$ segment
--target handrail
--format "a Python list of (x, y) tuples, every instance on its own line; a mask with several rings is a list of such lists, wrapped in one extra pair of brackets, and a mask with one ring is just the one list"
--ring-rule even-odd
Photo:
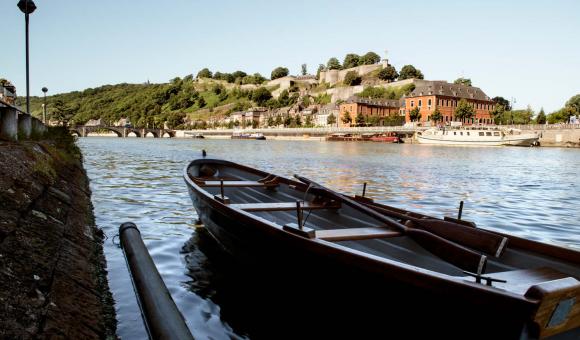
[(0, 104), (2, 104), (7, 107), (12, 109), (15, 110), (21, 114), (29, 114), (26, 112), (21, 110), (17, 107), (11, 104), (4, 101), (5, 100), (0, 99)]

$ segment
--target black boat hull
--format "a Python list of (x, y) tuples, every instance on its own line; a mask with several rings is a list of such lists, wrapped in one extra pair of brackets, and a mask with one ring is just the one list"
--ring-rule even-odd
[[(193, 188), (189, 187), (189, 193), (200, 220), (222, 249), (232, 255), (239, 264), (253, 269), (260, 268), (265, 272), (268, 282), (279, 287), (278, 294), (286, 297), (284, 307), (276, 313), (284, 313), (284, 319), (269, 320), (270, 324), (263, 326), (275, 333), (276, 327), (281, 327), (277, 322), (294, 324), (295, 329), (290, 338), (312, 335), (311, 325), (305, 321), (304, 309), (316, 313), (315, 324), (319, 326), (314, 331), (337, 337), (348, 334), (368, 337), (399, 334), (403, 333), (408, 336), (433, 335), (473, 338), (484, 338), (497, 337), (507, 339), (518, 339), (527, 332), (526, 318), (515, 319), (514, 315), (528, 316), (533, 312), (524, 305), (507, 304), (502, 307), (499, 301), (492, 302), (481, 299), (474, 308), (473, 298), (465, 300), (452, 291), (437, 293), (388, 278), (383, 273), (362, 269), (349, 259), (327, 254), (307, 245), (302, 239), (289, 238), (284, 234), (274, 233), (256, 227), (255, 223), (221, 209), (210, 199), (199, 195)], [(342, 326), (329, 328), (337, 324)]]

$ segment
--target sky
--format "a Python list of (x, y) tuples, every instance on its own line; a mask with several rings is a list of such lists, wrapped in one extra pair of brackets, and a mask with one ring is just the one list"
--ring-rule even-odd
[[(414, 1), (270, 0), (168, 0), (164, 1), (142, 0), (34, 0), (38, 8), (30, 17), (30, 73), (31, 95), (42, 95), (41, 88), (46, 86), (52, 94), (118, 83), (166, 82), (175, 77), (195, 74), (205, 66), (213, 71), (232, 72), (237, 70), (269, 76), (272, 69), (278, 66), (288, 67), (291, 74), (299, 74), (301, 64), (306, 63), (311, 73), (333, 56), (342, 61), (347, 52), (361, 54), (373, 51), (388, 59), (397, 69), (411, 63), (422, 71), (426, 79), (451, 81), (462, 76), (470, 79), (490, 97), (499, 96), (515, 100), (515, 108), (530, 106), (537, 111), (542, 107), (548, 112), (561, 108), (570, 97), (580, 92), (580, 0), (498, 0), (476, 1), (462, 0)], [(0, 77), (12, 80), (20, 95), (25, 94), (25, 33), (24, 16), (17, 7), (17, 0), (0, 0), (0, 13), (3, 35), (0, 45)]]

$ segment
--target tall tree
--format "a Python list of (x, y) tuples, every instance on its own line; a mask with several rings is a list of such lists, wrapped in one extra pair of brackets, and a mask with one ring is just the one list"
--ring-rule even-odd
[(422, 118), (419, 107), (416, 107), (410, 111), (409, 116), (411, 121), (414, 122), (418, 121)]
[(371, 51), (367, 53), (360, 58), (360, 64), (367, 65), (371, 65), (380, 62), (380, 56), (376, 53)]
[(506, 99), (500, 96), (497, 96), (493, 98), (491, 100), (497, 104), (496, 107), (499, 105), (501, 105), (505, 111), (511, 111), (512, 109), (512, 108), (509, 101)]
[(307, 64), (305, 63), (301, 65), (301, 73), (304, 77), (307, 73)]
[(457, 78), (454, 82), (454, 84), (460, 84), (472, 87), (472, 83), (471, 79), (467, 78), (459, 77), (461, 78)]
[(341, 67), (340, 63), (337, 58), (332, 57), (334, 58), (330, 58), (327, 63), (327, 69), (332, 70), (337, 70), (341, 69)]
[(352, 122), (352, 118), (349, 111), (345, 111), (343, 116), (342, 118), (342, 122), (345, 124), (351, 123)]
[(440, 111), (438, 107), (437, 105), (434, 110), (430, 117), (432, 121), (436, 122), (435, 123), (439, 122), (443, 120), (443, 116)]
[(364, 126), (365, 124), (365, 118), (362, 112), (358, 112), (355, 118), (356, 125), (359, 126)]
[(332, 125), (336, 124), (336, 117), (331, 113), (327, 118), (327, 124), (331, 126), (334, 126)]
[(399, 74), (399, 80), (410, 79), (414, 78), (417, 79), (424, 79), (424, 76), (420, 70), (415, 68), (413, 65), (404, 65)]
[(289, 73), (289, 72), (288, 68), (282, 67), (276, 67), (271, 73), (271, 78), (272, 80), (287, 76)]
[(545, 124), (546, 122), (546, 115), (544, 111), (543, 107), (542, 107), (536, 118), (536, 123), (539, 124)]
[(455, 110), (455, 117), (462, 120), (472, 119), (475, 114), (475, 111), (472, 105), (467, 102), (468, 101), (463, 98), (458, 102), (457, 107)]
[(350, 53), (345, 56), (343, 63), (343, 68), (346, 69), (358, 66), (360, 63), (360, 56), (356, 54)]
[(391, 65), (387, 65), (387, 66), (381, 69), (378, 74), (378, 78), (382, 80), (389, 81), (394, 81), (399, 75), (395, 68)]
[(63, 101), (59, 99), (60, 100), (56, 100), (53, 106), (53, 112), (52, 110), (51, 118), (62, 124), (63, 126), (67, 126), (69, 121), (71, 120), (75, 113), (75, 108), (65, 105)]
[(197, 73), (197, 78), (212, 78), (212, 74), (210, 70), (208, 68), (204, 68)]
[(316, 75), (316, 77), (319, 81), (320, 79), (320, 74), (325, 68), (323, 64), (319, 64)]
[(565, 106), (566, 108), (570, 108), (573, 110), (573, 114), (577, 114), (580, 113), (580, 94), (579, 94), (572, 97), (566, 102)]

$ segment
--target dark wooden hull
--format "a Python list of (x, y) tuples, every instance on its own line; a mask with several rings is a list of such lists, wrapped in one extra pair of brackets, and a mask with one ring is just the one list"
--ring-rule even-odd
[[(206, 193), (189, 178), (186, 169), (185, 178), (191, 199), (200, 219), (219, 245), (243, 265), (266, 268), (272, 279), (293, 282), (294, 287), (280, 287), (279, 295), (293, 295), (292, 303), (302, 300), (304, 311), (315, 310), (314, 324), (320, 326), (317, 331), (330, 333), (329, 327), (337, 322), (342, 325), (336, 335), (349, 333), (381, 336), (402, 331), (412, 335), (460, 336), (467, 338), (519, 338), (535, 332), (531, 319), (538, 308), (538, 303), (520, 296), (466, 281), (453, 280), (400, 263), (385, 260), (331, 243), (304, 238), (274, 227), (269, 223), (228, 207)], [(291, 311), (288, 322), (295, 323), (296, 329), (306, 329), (313, 326), (304, 320), (305, 314), (299, 306), (287, 306), (287, 311)]]

